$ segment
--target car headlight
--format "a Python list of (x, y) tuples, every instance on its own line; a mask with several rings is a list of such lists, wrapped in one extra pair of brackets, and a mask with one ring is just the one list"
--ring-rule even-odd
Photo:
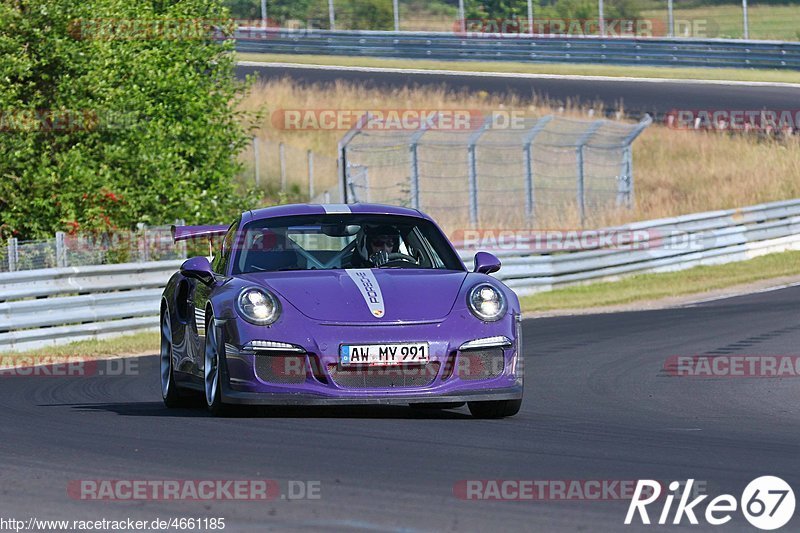
[(471, 312), (478, 318), (484, 321), (497, 321), (505, 315), (507, 308), (507, 304), (506, 299), (502, 292), (497, 289), (489, 283), (481, 283), (472, 288), (468, 294), (467, 302)]
[(269, 292), (265, 290), (254, 288), (249, 288), (242, 291), (239, 296), (237, 303), (238, 310), (242, 317), (249, 322), (258, 325), (269, 325), (275, 322), (280, 315), (281, 309), (280, 304), (276, 297)]

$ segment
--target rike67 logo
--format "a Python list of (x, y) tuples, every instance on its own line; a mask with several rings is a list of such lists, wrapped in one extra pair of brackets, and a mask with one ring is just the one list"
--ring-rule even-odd
[[(731, 494), (720, 495), (707, 502), (704, 513), (700, 512), (701, 505), (708, 495), (699, 495), (690, 501), (694, 479), (688, 479), (685, 484), (675, 481), (668, 485), (669, 492), (663, 500), (663, 504), (656, 523), (660, 525), (667, 524), (672, 514), (671, 524), (679, 525), (684, 517), (693, 525), (698, 525), (698, 514), (710, 525), (716, 526), (728, 523), (739, 508), (746, 519), (753, 526), (762, 530), (775, 530), (787, 524), (794, 514), (795, 506), (795, 496), (791, 487), (783, 479), (773, 476), (762, 476), (751, 481), (744, 490), (739, 501)], [(654, 480), (638, 480), (624, 523), (630, 525), (637, 514), (642, 524), (651, 524), (651, 520), (647, 507), (657, 501), (661, 502), (662, 492), (661, 482)], [(672, 506), (677, 495), (678, 502), (673, 515)], [(677, 494), (681, 486), (683, 491)]]

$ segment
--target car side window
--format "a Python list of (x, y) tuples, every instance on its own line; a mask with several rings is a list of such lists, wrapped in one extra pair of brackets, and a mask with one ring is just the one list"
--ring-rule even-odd
[(218, 274), (224, 275), (226, 271), (233, 247), (234, 238), (239, 225), (239, 219), (230, 226), (222, 241), (220, 253), (215, 255), (212, 262), (212, 270)]

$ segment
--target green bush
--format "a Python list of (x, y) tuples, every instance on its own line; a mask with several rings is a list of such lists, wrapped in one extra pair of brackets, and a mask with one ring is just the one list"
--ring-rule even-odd
[[(140, 221), (150, 226), (183, 218), (189, 223), (209, 223), (227, 220), (239, 209), (231, 180), (240, 168), (235, 156), (248, 140), (242, 118), (233, 110), (245, 87), (234, 78), (233, 42), (212, 39), (210, 25), (191, 28), (190, 20), (223, 20), (230, 16), (220, 0), (184, 0), (180, 2), (104, 0), (6, 0), (0, 3), (0, 131), (0, 209), (0, 238), (14, 235), (23, 238), (49, 237), (58, 229), (73, 233), (130, 228)], [(182, 20), (180, 29), (170, 28)], [(126, 21), (139, 21), (136, 27)]]

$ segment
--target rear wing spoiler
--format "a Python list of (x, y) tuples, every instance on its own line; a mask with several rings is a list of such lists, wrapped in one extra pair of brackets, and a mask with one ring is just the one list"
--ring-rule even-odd
[(219, 235), (224, 235), (230, 226), (224, 225), (209, 225), (187, 226), (176, 226), (174, 225), (170, 227), (174, 242), (196, 238), (200, 238), (211, 237)]

